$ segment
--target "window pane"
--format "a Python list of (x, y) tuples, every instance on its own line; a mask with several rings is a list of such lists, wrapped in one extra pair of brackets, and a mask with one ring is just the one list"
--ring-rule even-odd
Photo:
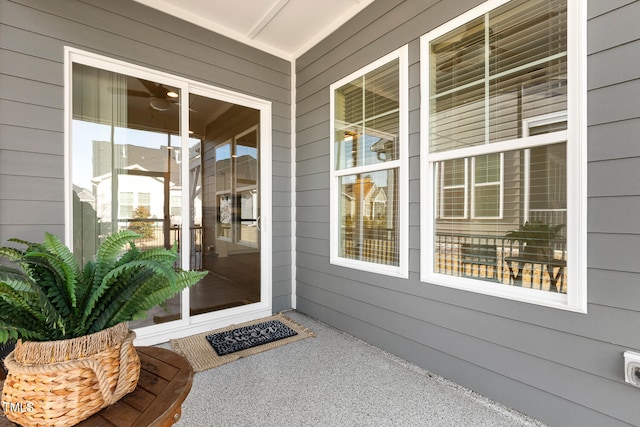
[(441, 213), (441, 218), (465, 218), (465, 188), (446, 188), (442, 190)]
[(468, 87), (442, 95), (436, 96), (431, 102), (431, 108), (429, 128), (430, 140), (430, 152), (438, 152), (484, 144), (485, 140), (485, 90), (484, 85), (477, 85)]
[[(473, 189), (475, 217), (467, 218), (460, 214), (465, 198), (470, 199), (473, 195), (465, 193), (463, 188), (444, 185), (455, 183), (455, 173), (447, 174), (447, 165), (463, 164), (464, 158), (441, 162), (436, 170), (444, 166), (444, 172), (437, 172), (450, 178), (434, 179), (435, 184), (443, 187), (433, 190), (442, 195), (440, 215), (436, 215), (435, 226), (434, 258), (435, 272), (455, 276), (464, 276), (506, 285), (527, 287), (552, 292), (567, 292), (566, 262), (567, 256), (565, 227), (567, 222), (566, 209), (567, 192), (566, 167), (566, 143), (504, 152), (503, 182), (507, 183), (504, 188), (504, 205), (500, 206), (500, 189), (498, 173), (501, 153), (474, 158), (476, 184)], [(504, 211), (500, 217), (500, 207)]]
[(371, 118), (393, 111), (397, 111), (399, 107), (399, 86), (398, 81), (399, 61), (395, 60), (365, 75), (364, 94), (364, 101), (365, 105), (364, 112), (364, 118)]
[[(430, 152), (438, 152), (525, 137), (523, 128), (528, 121), (567, 110), (567, 13), (566, 0), (519, 0), (509, 2), (494, 11), (440, 37), (431, 41), (430, 121)], [(557, 122), (555, 126), (538, 128), (538, 134), (546, 131), (551, 132), (565, 129)]]
[(444, 170), (443, 187), (464, 186), (466, 182), (466, 163), (465, 159), (453, 159), (455, 160), (445, 161), (443, 169)]
[(485, 41), (484, 18), (479, 18), (459, 28), (446, 34), (431, 42), (432, 93), (443, 93), (484, 79), (485, 75), (484, 61)]
[(366, 135), (364, 141), (364, 155), (365, 157), (364, 164), (372, 164), (399, 159), (399, 148), (397, 138), (399, 131), (399, 113), (395, 112), (366, 122), (365, 129)]
[(336, 90), (335, 99), (336, 119), (341, 121), (346, 124), (350, 124), (361, 123), (364, 118), (363, 91), (363, 78), (358, 78)]
[[(180, 133), (179, 104), (181, 95), (179, 88), (75, 63), (72, 66), (72, 158), (71, 171), (73, 186), (73, 252), (83, 264), (94, 256), (99, 244), (108, 234), (125, 229), (135, 229), (147, 238), (139, 244), (144, 247), (170, 247), (175, 239), (170, 229), (168, 188), (181, 188), (180, 148), (171, 146), (171, 138)], [(178, 97), (168, 96), (173, 91)]]
[(237, 211), (239, 212), (238, 235), (239, 240), (245, 244), (257, 245), (259, 236), (258, 229), (259, 212), (258, 183), (259, 170), (258, 153), (258, 132), (255, 130), (240, 137), (235, 140), (235, 149), (237, 154), (236, 161), (236, 185)]
[(395, 266), (399, 265), (398, 240), (399, 225), (398, 210), (398, 168), (365, 174), (350, 175), (339, 178), (340, 197), (339, 202), (339, 214), (340, 228), (339, 249), (340, 257)]
[(145, 207), (150, 208), (151, 195), (150, 193), (146, 193), (140, 192), (142, 193), (138, 193), (138, 206), (142, 206)]
[(133, 192), (120, 192), (119, 197), (120, 197), (119, 202), (119, 214), (120, 218), (132, 218), (133, 212)]
[(342, 169), (379, 163), (398, 159), (399, 105), (399, 61), (395, 60), (335, 90), (335, 115), (334, 119), (335, 133), (334, 137), (335, 145), (335, 169)]
[(566, 52), (567, 48), (567, 17), (566, 0), (522, 0), (510, 2), (489, 14), (490, 26), (490, 66), (491, 74), (497, 74), (529, 64), (535, 61), (545, 61), (548, 57)]
[[(523, 121), (537, 118), (552, 113), (562, 112), (567, 110), (566, 60), (563, 58), (515, 72), (494, 80), (490, 84), (489, 106), (490, 116), (489, 121), (491, 142), (519, 138), (523, 136)], [(556, 126), (549, 131), (566, 130), (566, 122), (563, 126)]]
[(176, 223), (180, 220), (182, 210), (181, 205), (181, 198), (182, 200), (181, 194), (170, 195), (170, 214), (172, 218), (172, 225)]
[(216, 158), (215, 162), (216, 172), (216, 191), (231, 191), (232, 180), (231, 161), (232, 156), (230, 143), (225, 143), (215, 148), (215, 154)]
[(483, 218), (500, 217), (500, 208), (499, 204), (500, 198), (500, 185), (485, 185), (483, 186), (476, 186), (474, 190), (475, 192), (475, 198), (474, 215), (478, 218)]
[(500, 166), (500, 153), (488, 154), (490, 155), (479, 156), (474, 158), (475, 170), (474, 169), (475, 183), (477, 184), (486, 183), (499, 182), (501, 173)]
[(473, 216), (477, 218), (495, 218), (500, 217), (501, 183), (501, 177), (502, 173), (501, 166), (501, 155), (497, 153), (486, 155), (473, 158), (474, 172), (474, 190), (473, 188), (474, 207)]
[(455, 159), (442, 162), (439, 164), (440, 176), (439, 178), (441, 187), (436, 194), (439, 194), (439, 217), (444, 218), (464, 218), (466, 215), (466, 203), (467, 163), (466, 159)]

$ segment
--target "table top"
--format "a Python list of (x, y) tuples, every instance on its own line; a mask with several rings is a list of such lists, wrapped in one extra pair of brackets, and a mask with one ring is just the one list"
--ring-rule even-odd
[[(135, 390), (121, 399), (113, 405), (103, 409), (77, 425), (84, 427), (114, 426), (125, 427), (169, 426), (180, 418), (182, 403), (191, 389), (194, 372), (187, 360), (173, 351), (156, 347), (136, 347), (141, 363), (140, 379)], [(2, 414), (0, 421), (0, 426), (14, 426)]]

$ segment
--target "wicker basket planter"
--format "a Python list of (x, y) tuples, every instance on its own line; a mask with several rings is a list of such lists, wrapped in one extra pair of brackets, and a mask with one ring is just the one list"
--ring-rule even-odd
[(125, 322), (90, 335), (60, 341), (28, 342), (18, 341), (15, 349), (5, 360), (8, 371), (2, 394), (3, 409), (8, 419), (24, 426), (71, 426), (87, 418), (103, 408), (112, 404), (135, 389), (140, 374), (140, 361), (133, 344), (135, 333), (129, 330)]

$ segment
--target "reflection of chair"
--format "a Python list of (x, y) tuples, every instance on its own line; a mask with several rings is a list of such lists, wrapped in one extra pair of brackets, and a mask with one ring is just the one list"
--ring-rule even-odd
[[(498, 280), (497, 274), (498, 270), (497, 253), (497, 249), (495, 245), (486, 244), (462, 243), (460, 250), (460, 256), (461, 276), (478, 277), (488, 278), (494, 280)], [(466, 270), (469, 265), (469, 271)]]

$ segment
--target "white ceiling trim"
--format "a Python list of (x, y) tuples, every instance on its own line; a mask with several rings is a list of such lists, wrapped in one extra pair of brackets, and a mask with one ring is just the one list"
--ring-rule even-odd
[[(305, 39), (298, 49), (289, 51), (259, 40), (259, 36), (292, 0), (279, 0), (259, 19), (252, 25), (251, 30), (245, 33), (236, 30), (217, 21), (165, 0), (134, 0), (139, 3), (176, 17), (265, 52), (289, 61), (293, 61), (332, 33), (354, 16), (373, 2), (375, 0), (356, 0), (354, 5), (344, 10), (327, 10), (328, 16), (335, 15), (335, 19), (332, 20), (319, 31), (313, 34), (305, 35)], [(313, 14), (308, 14), (297, 19), (312, 21), (319, 18)], [(292, 37), (301, 37), (301, 34), (293, 34)], [(282, 31), (287, 31), (283, 27)]]
[(202, 16), (171, 4), (163, 0), (134, 0), (137, 2), (161, 11), (214, 32), (215, 32), (273, 55), (288, 60), (292, 60), (292, 55), (289, 53), (276, 48), (272, 46), (254, 39), (250, 38), (246, 35), (233, 30), (214, 21), (207, 19)]
[(281, 0), (273, 6), (254, 27), (248, 34), (248, 38), (253, 40), (273, 19), (282, 9), (290, 0)]
[(337, 17), (333, 22), (318, 33), (299, 49), (293, 53), (293, 58), (296, 59), (312, 48), (314, 46), (334, 32), (353, 17), (372, 3), (375, 0), (357, 0), (359, 3), (353, 6), (342, 14)]

